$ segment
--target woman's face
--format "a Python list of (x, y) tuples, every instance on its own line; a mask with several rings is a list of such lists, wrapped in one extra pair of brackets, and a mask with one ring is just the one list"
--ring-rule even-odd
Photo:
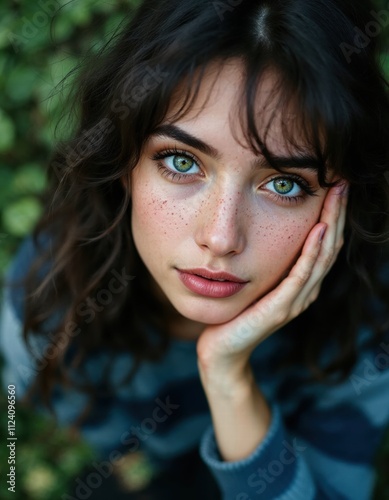
[[(304, 166), (292, 166), (292, 157), (301, 156), (283, 140), (280, 119), (273, 120), (266, 142), (269, 149), (285, 166), (285, 175), (269, 167), (263, 156), (257, 156), (245, 146), (242, 131), (239, 127), (235, 105), (242, 72), (238, 62), (226, 65), (216, 79), (211, 69), (202, 84), (196, 105), (181, 120), (171, 121), (175, 108), (171, 109), (159, 130), (148, 140), (140, 160), (131, 175), (132, 217), (132, 230), (136, 248), (155, 281), (156, 288), (162, 299), (167, 299), (183, 317), (205, 324), (226, 323), (274, 288), (287, 274), (299, 255), (309, 232), (319, 219), (327, 189), (320, 188), (315, 167), (314, 155), (305, 147)], [(258, 93), (259, 124), (265, 127), (272, 112), (271, 106), (266, 105), (269, 93), (274, 87), (273, 77), (269, 73), (263, 80)], [(223, 282), (195, 276), (206, 271), (230, 273), (244, 282), (239, 285), (228, 280)], [(181, 272), (194, 269), (203, 269), (194, 274)], [(205, 108), (201, 108), (210, 91), (209, 99)], [(306, 186), (315, 193), (311, 195), (305, 191)]]

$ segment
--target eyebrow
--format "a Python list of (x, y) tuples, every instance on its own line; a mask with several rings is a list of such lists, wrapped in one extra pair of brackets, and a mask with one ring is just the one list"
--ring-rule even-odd
[[(311, 170), (317, 172), (320, 168), (321, 164), (317, 158), (304, 152), (294, 156), (286, 156), (270, 154), (271, 162), (271, 166), (267, 159), (263, 156), (254, 160), (252, 164), (252, 169), (265, 168), (271, 168), (276, 167), (282, 169), (294, 168)], [(177, 126), (172, 124), (165, 124), (156, 128), (151, 135), (154, 136), (168, 137), (174, 139), (198, 150), (216, 160), (220, 160), (222, 156), (220, 152), (215, 148), (202, 140), (183, 130)]]
[(167, 124), (157, 127), (152, 134), (154, 136), (167, 136), (194, 148), (211, 157), (215, 159), (221, 159), (221, 154), (217, 150), (217, 149), (176, 126), (171, 124)]

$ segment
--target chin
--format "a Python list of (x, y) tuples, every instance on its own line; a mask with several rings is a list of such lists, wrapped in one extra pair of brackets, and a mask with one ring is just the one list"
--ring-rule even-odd
[(174, 306), (181, 315), (190, 320), (208, 325), (214, 325), (227, 323), (237, 316), (245, 308), (231, 308), (231, 305), (226, 304), (216, 304), (211, 302), (205, 305), (203, 302), (198, 304), (189, 304), (188, 302), (175, 305)]

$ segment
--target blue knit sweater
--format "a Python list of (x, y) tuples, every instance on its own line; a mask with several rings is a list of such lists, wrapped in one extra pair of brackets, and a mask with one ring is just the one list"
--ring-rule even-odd
[[(249, 457), (235, 462), (224, 462), (219, 453), (207, 401), (199, 379), (195, 341), (173, 340), (167, 353), (160, 362), (143, 362), (131, 383), (120, 384), (134, 362), (129, 352), (117, 355), (109, 377), (114, 393), (103, 391), (103, 373), (110, 357), (107, 351), (92, 352), (85, 363), (85, 373), (101, 391), (92, 413), (82, 426), (83, 435), (104, 459), (113, 461), (126, 452), (144, 451), (157, 467), (164, 468), (171, 461), (193, 449), (199, 449), (200, 456), (215, 478), (224, 500), (277, 499), (293, 500), (332, 499), (366, 500), (371, 497), (376, 478), (372, 463), (389, 421), (389, 334), (372, 349), (363, 345), (372, 333), (361, 327), (358, 338), (359, 359), (347, 381), (334, 385), (304, 384), (307, 371), (303, 368), (274, 371), (275, 360), (288, 347), (290, 340), (282, 329), (273, 334), (257, 347), (252, 355), (251, 362), (256, 379), (271, 408), (271, 424), (264, 439)], [(21, 335), (23, 314), (23, 294), (5, 287), (3, 297), (0, 330), (0, 348), (5, 361), (3, 385), (14, 384), (18, 398), (22, 396), (53, 351), (53, 343), (49, 336), (34, 337), (33, 348), (42, 361), (35, 363), (27, 350)], [(75, 420), (88, 400), (88, 396), (76, 390), (56, 387), (52, 402), (59, 421), (64, 426)], [(7, 272), (7, 281), (24, 275), (35, 253), (31, 239), (27, 237)], [(76, 380), (82, 380), (80, 373), (73, 373)], [(331, 356), (330, 348), (322, 357)]]

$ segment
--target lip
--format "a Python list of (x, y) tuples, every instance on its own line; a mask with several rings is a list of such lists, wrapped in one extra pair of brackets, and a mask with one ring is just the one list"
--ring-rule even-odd
[[(183, 284), (191, 291), (201, 296), (216, 298), (225, 298), (234, 295), (244, 288), (248, 282), (228, 273), (224, 272), (212, 272), (205, 269), (199, 269), (183, 270), (177, 269), (180, 278)], [(221, 279), (226, 280), (227, 281), (216, 281)]]
[(247, 283), (248, 281), (242, 279), (229, 273), (223, 271), (219, 272), (213, 272), (207, 269), (203, 268), (196, 268), (194, 269), (178, 269), (179, 271), (184, 273), (191, 274), (206, 278), (209, 280), (225, 280), (230, 282), (241, 283)]

